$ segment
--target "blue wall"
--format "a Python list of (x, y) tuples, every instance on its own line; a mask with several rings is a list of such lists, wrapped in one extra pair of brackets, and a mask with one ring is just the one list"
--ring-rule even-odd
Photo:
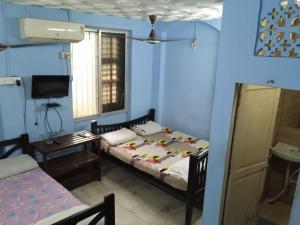
[[(135, 40), (130, 43), (129, 60), (129, 96), (128, 112), (110, 116), (103, 116), (97, 119), (102, 123), (113, 123), (135, 118), (144, 114), (151, 107), (157, 108), (157, 121), (169, 126), (203, 138), (209, 138), (210, 119), (212, 104), (217, 49), (219, 33), (209, 25), (202, 23), (197, 23), (197, 38), (199, 38), (199, 46), (194, 51), (188, 42), (177, 42), (152, 46)], [(0, 76), (17, 75), (23, 77), (24, 83), (23, 87), (9, 86), (0, 86), (0, 138), (7, 138), (14, 137), (24, 132), (24, 111), (25, 105), (23, 88), (25, 85), (26, 107), (26, 124), (31, 140), (46, 138), (46, 133), (43, 123), (44, 109), (39, 106), (47, 100), (36, 100), (37, 108), (30, 96), (31, 88), (31, 75), (38, 74), (67, 74), (70, 69), (70, 62), (59, 59), (58, 54), (63, 51), (69, 51), (70, 47), (68, 44), (57, 44), (57, 45), (8, 50), (0, 54)], [(25, 42), (19, 38), (18, 21), (19, 17), (28, 17), (76, 22), (85, 24), (91, 27), (112, 28), (129, 30), (133, 36), (147, 36), (150, 29), (149, 22), (77, 12), (71, 12), (69, 16), (67, 11), (34, 6), (34, 7), (0, 3), (1, 8), (0, 23), (0, 42), (19, 43)], [(191, 38), (194, 34), (194, 23), (190, 22), (174, 23), (167, 23), (159, 22), (157, 29), (161, 36), (165, 38)], [(83, 129), (89, 129), (89, 120), (74, 122), (72, 114), (72, 100), (71, 91), (69, 97), (53, 100), (64, 106), (59, 109), (63, 117), (65, 133)], [(58, 130), (59, 120), (53, 111), (49, 113), (51, 124)], [(212, 21), (213, 26), (219, 26), (221, 21)], [(36, 116), (38, 117), (39, 125), (35, 127)], [(194, 123), (195, 120), (201, 121), (201, 125)]]
[(169, 39), (184, 39), (193, 37), (195, 35), (198, 41), (197, 49), (192, 49), (190, 41), (174, 42), (169, 42), (165, 47), (165, 64), (163, 68), (164, 72), (163, 93), (160, 97), (162, 102), (162, 107), (159, 108), (162, 112), (161, 122), (166, 125), (178, 130), (203, 138), (209, 139), (211, 115), (214, 92), (215, 79), (219, 38), (219, 31), (213, 27), (203, 22), (175, 22), (164, 26), (164, 31)]
[[(221, 217), (221, 207), (224, 178), (225, 164), (228, 144), (235, 84), (239, 82), (267, 85), (266, 81), (272, 78), (275, 82), (275, 86), (285, 88), (300, 90), (300, 78), (299, 74), (300, 68), (300, 63), (299, 59), (283, 58), (269, 58), (255, 57), (254, 52), (259, 15), (260, 1), (246, 0), (229, 0), (224, 2), (224, 10), (222, 22), (222, 30), (220, 38), (220, 43), (215, 91), (211, 131), (211, 145), (208, 166), (208, 172), (205, 197), (204, 210), (204, 225), (219, 225)], [(300, 194), (299, 185), (296, 193), (290, 225), (299, 225)], [(278, 4), (278, 0), (272, 0), (274, 4)]]
[[(162, 116), (164, 105), (163, 106), (164, 90), (165, 65), (166, 49), (166, 44), (162, 43), (154, 46), (153, 57), (153, 68), (152, 89), (152, 96), (151, 107), (156, 109), (156, 116), (155, 120), (159, 122), (160, 123), (162, 123)], [(167, 34), (161, 31), (161, 26), (159, 26), (155, 29), (160, 33), (161, 38), (165, 38)]]
[[(16, 49), (11, 49), (0, 53), (0, 76), (6, 76), (17, 75), (23, 77), (25, 88), (25, 92), (27, 107), (27, 118), (26, 116), (27, 130), (31, 139), (45, 138), (47, 136), (44, 128), (43, 121), (44, 110), (39, 106), (47, 100), (37, 100), (38, 112), (39, 126), (35, 126), (36, 116), (36, 110), (34, 102), (31, 98), (31, 75), (38, 74), (67, 74), (67, 61), (59, 59), (59, 53), (63, 51), (69, 51), (70, 45), (57, 44), (57, 45)], [(152, 81), (152, 68), (153, 46), (138, 42), (133, 40), (131, 46), (129, 65), (129, 97), (130, 101), (127, 113), (120, 114), (112, 116), (106, 116), (98, 119), (103, 123), (119, 122), (142, 115), (150, 108), (151, 103)], [(13, 43), (19, 43), (23, 42), (19, 37), (18, 19), (21, 17), (28, 17), (67, 21), (69, 20), (67, 10), (61, 10), (45, 8), (36, 6), (32, 7), (19, 5), (7, 4), (0, 2), (0, 42)], [(0, 138), (9, 138), (17, 136), (24, 131), (24, 93), (22, 87), (10, 86), (0, 86)], [(131, 31), (134, 36), (145, 36), (148, 34), (150, 27), (149, 23), (142, 21), (77, 12), (71, 12), (70, 19), (73, 22), (83, 23), (87, 26), (105, 28), (125, 29)], [(71, 91), (69, 97), (54, 100), (63, 106), (59, 109), (63, 117), (65, 133), (80, 129), (89, 129), (89, 121), (74, 122), (72, 112), (72, 100)], [(53, 112), (49, 116), (54, 127), (58, 128), (59, 121)], [(68, 62), (68, 67), (70, 67), (70, 62)]]

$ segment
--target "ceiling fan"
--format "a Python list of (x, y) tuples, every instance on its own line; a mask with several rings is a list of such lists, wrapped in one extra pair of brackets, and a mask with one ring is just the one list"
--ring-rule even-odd
[(167, 42), (184, 41), (191, 41), (194, 39), (170, 39), (162, 40), (164, 39), (159, 39), (156, 33), (155, 26), (156, 23), (158, 18), (157, 17), (156, 15), (149, 15), (149, 19), (151, 23), (152, 27), (150, 32), (148, 38), (146, 38), (130, 37), (131, 36), (126, 37), (126, 38), (134, 40), (146, 42), (150, 44), (157, 44), (163, 42)]

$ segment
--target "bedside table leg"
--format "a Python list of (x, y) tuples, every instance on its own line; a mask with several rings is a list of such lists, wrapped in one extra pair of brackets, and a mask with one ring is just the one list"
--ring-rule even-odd
[(47, 154), (43, 153), (43, 168), (46, 173), (48, 171), (47, 160)]
[(99, 158), (98, 162), (97, 171), (98, 169), (97, 173), (98, 171), (98, 179), (100, 182), (102, 177), (101, 166), (101, 162)]
[(83, 146), (83, 150), (86, 154), (87, 152), (87, 144), (86, 142)]

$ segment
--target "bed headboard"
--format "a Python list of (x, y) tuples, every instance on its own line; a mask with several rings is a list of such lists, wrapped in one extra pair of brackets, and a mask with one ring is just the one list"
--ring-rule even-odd
[(97, 121), (95, 121), (95, 120), (91, 122), (91, 132), (94, 134), (101, 134), (109, 132), (118, 130), (122, 128), (127, 128), (129, 129), (134, 126), (144, 124), (151, 120), (152, 121), (156, 120), (155, 119), (155, 109), (150, 109), (147, 115), (141, 117), (130, 121), (128, 121), (121, 123), (105, 125), (98, 125)]
[(24, 154), (27, 154), (32, 155), (32, 152), (30, 147), (29, 142), (28, 134), (22, 134), (20, 137), (7, 140), (0, 141), (0, 149), (4, 147), (10, 147), (9, 150), (8, 150), (2, 154), (0, 154), (0, 159), (3, 159), (8, 157), (13, 153), (18, 150), (21, 149)]

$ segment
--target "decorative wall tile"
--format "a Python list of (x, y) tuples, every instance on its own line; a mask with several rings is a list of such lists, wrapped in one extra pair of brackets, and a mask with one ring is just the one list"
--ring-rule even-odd
[(261, 0), (261, 7), (260, 18), (258, 26), (257, 42), (256, 43), (255, 55), (259, 56), (274, 57), (300, 57), (300, 0)]

